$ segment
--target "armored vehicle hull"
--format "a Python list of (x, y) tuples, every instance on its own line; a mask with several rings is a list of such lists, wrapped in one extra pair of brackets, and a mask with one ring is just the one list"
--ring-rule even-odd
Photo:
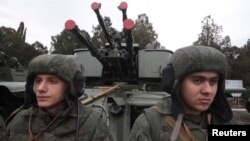
[(162, 90), (161, 85), (161, 73), (163, 68), (166, 64), (166, 62), (172, 54), (172, 51), (166, 50), (159, 50), (147, 49), (139, 50), (137, 54), (138, 66), (136, 66), (138, 73), (136, 77), (137, 83), (123, 82), (117, 82), (113, 81), (112, 84), (107, 84), (103, 81), (102, 74), (103, 66), (91, 53), (88, 49), (79, 49), (74, 51), (74, 55), (67, 55), (74, 59), (81, 66), (83, 73), (86, 78), (86, 86), (85, 93), (80, 99), (83, 104), (92, 107), (96, 110), (102, 113), (102, 117), (106, 122), (115, 141), (128, 141), (128, 137), (133, 124), (135, 120), (142, 111), (144, 109), (150, 107), (154, 105), (164, 98), (170, 97), (170, 95)]
[(23, 104), (24, 99), (23, 95), (24, 96), (26, 76), (26, 71), (23, 69), (13, 68), (2, 66), (0, 68), (0, 105), (1, 109), (0, 110), (5, 119), (16, 109)]

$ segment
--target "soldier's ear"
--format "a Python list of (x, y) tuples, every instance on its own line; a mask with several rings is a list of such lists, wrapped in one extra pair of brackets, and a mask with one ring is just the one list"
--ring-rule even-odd
[(171, 93), (172, 91), (175, 79), (173, 66), (170, 64), (168, 64), (162, 71), (162, 86), (163, 90), (167, 92), (167, 93)]
[(79, 98), (83, 93), (84, 95), (85, 85), (85, 76), (84, 78), (83, 73), (79, 72), (78, 72), (74, 75), (73, 82), (76, 93), (76, 97)]
[(27, 79), (27, 81), (25, 85), (25, 89), (24, 102), (24, 107), (23, 107), (24, 109), (28, 108), (33, 105), (35, 104), (36, 106), (37, 104), (36, 96), (35, 93), (33, 85), (34, 87), (34, 78), (32, 78), (33, 76), (31, 78)]

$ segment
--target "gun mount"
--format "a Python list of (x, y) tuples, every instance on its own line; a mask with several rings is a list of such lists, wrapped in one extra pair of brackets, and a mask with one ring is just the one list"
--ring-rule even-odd
[(132, 34), (135, 23), (127, 17), (126, 11), (128, 6), (126, 2), (121, 2), (118, 8), (122, 13), (122, 19), (123, 27), (122, 31), (111, 34), (106, 27), (99, 10), (102, 4), (94, 2), (91, 7), (95, 13), (107, 41), (104, 47), (95, 47), (83, 32), (81, 32), (75, 21), (69, 20), (65, 22), (65, 28), (73, 33), (88, 49), (79, 49), (75, 50), (73, 55), (67, 56), (74, 59), (82, 68), (83, 73), (86, 78), (86, 83), (85, 94), (80, 99), (82, 104), (93, 107), (102, 113), (102, 117), (106, 120), (110, 131), (115, 141), (128, 141), (129, 133), (134, 121), (144, 108), (154, 105), (161, 99), (169, 96), (167, 93), (161, 90), (161, 72), (167, 61), (173, 52), (169, 50), (151, 49), (144, 49), (140, 50), (138, 49), (139, 45), (134, 42)]
[[(134, 22), (130, 19), (127, 19), (126, 13), (124, 11), (123, 25), (124, 27), (123, 32), (117, 33), (112, 36), (108, 32), (106, 28), (102, 18), (99, 12), (100, 7), (100, 3), (93, 3), (91, 7), (95, 12), (106, 38), (108, 42), (104, 48), (98, 49), (86, 37), (79, 29), (75, 22), (72, 20), (68, 20), (65, 24), (66, 29), (73, 32), (78, 38), (90, 51), (92, 56), (96, 57), (103, 67), (102, 72), (102, 76), (105, 83), (116, 82), (121, 82), (138, 83), (138, 69), (135, 67), (139, 64), (136, 58), (138, 55), (137, 47), (133, 47), (133, 40), (131, 32), (134, 26)], [(119, 7), (124, 10), (124, 6)]]

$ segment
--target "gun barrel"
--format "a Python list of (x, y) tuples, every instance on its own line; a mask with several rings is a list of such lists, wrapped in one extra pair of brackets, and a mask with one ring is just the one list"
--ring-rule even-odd
[(65, 22), (65, 30), (66, 28), (69, 32), (70, 31), (75, 34), (80, 41), (90, 50), (91, 54), (97, 58), (103, 65), (109, 66), (109, 65), (108, 61), (104, 58), (102, 58), (100, 53), (93, 45), (90, 41), (85, 35), (83, 32), (81, 32), (76, 24), (73, 20), (69, 20)]
[(129, 19), (125, 19), (123, 24), (126, 34), (126, 42), (128, 49), (129, 58), (129, 62), (132, 63), (129, 65), (133, 66), (133, 60), (134, 62), (133, 57), (133, 41), (132, 34), (131, 32), (135, 25), (133, 21), (134, 20)]
[(122, 11), (123, 15), (123, 21), (127, 19), (127, 16), (126, 11), (128, 6), (126, 2), (121, 2), (119, 6), (118, 5), (118, 9)]
[(101, 4), (99, 3), (94, 2), (93, 4), (92, 2), (91, 8), (93, 9), (97, 16), (99, 24), (100, 24), (104, 32), (106, 38), (110, 46), (112, 47), (113, 45), (111, 41), (111, 37), (108, 32), (105, 25), (102, 17), (99, 11), (100, 7), (101, 9)]

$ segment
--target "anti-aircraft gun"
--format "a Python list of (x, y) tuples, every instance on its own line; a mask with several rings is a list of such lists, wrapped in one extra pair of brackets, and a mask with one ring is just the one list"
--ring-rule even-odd
[[(66, 22), (65, 26), (69, 30), (76, 34), (80, 41), (87, 47), (93, 57), (94, 56), (101, 63), (102, 67), (102, 78), (104, 83), (121, 82), (126, 82), (137, 83), (138, 79), (138, 71), (136, 67), (138, 66), (137, 57), (138, 55), (137, 48), (132, 46), (133, 40), (131, 31), (134, 26), (134, 24), (132, 20), (126, 18), (126, 13), (124, 13), (124, 17), (123, 21), (124, 27), (124, 32), (118, 33), (113, 34), (115, 35), (110, 35), (99, 12), (101, 4), (97, 3), (93, 3), (91, 7), (95, 12), (106, 38), (108, 42), (104, 48), (98, 49), (94, 46), (78, 28), (74, 21), (70, 20)], [(120, 6), (122, 10), (123, 7)]]
[(133, 21), (127, 18), (126, 9), (127, 11), (127, 2), (122, 2), (118, 7), (121, 12), (122, 10), (123, 18), (123, 31), (111, 34), (106, 27), (99, 10), (102, 4), (94, 2), (91, 6), (95, 13), (101, 26), (107, 41), (105, 47), (99, 48), (95, 47), (89, 39), (84, 34), (73, 20), (66, 21), (65, 26), (66, 29), (74, 33), (77, 37), (88, 49), (78, 49), (74, 51), (74, 55), (68, 55), (71, 57), (80, 65), (86, 78), (86, 84), (85, 95), (80, 98), (82, 103), (88, 106), (92, 106), (103, 114), (104, 119), (106, 119), (111, 133), (115, 141), (128, 141), (129, 134), (134, 121), (144, 108), (154, 105), (161, 99), (169, 96), (167, 93), (161, 90), (161, 72), (167, 61), (173, 52), (169, 50), (149, 49), (138, 50), (138, 45), (133, 40), (132, 31), (135, 25)]
[(16, 57), (10, 57), (4, 53), (5, 52), (0, 51), (0, 113), (3, 114), (5, 119), (17, 108), (21, 105), (23, 104), (23, 97), (25, 89), (26, 73), (26, 69), (22, 68), (18, 61)]

